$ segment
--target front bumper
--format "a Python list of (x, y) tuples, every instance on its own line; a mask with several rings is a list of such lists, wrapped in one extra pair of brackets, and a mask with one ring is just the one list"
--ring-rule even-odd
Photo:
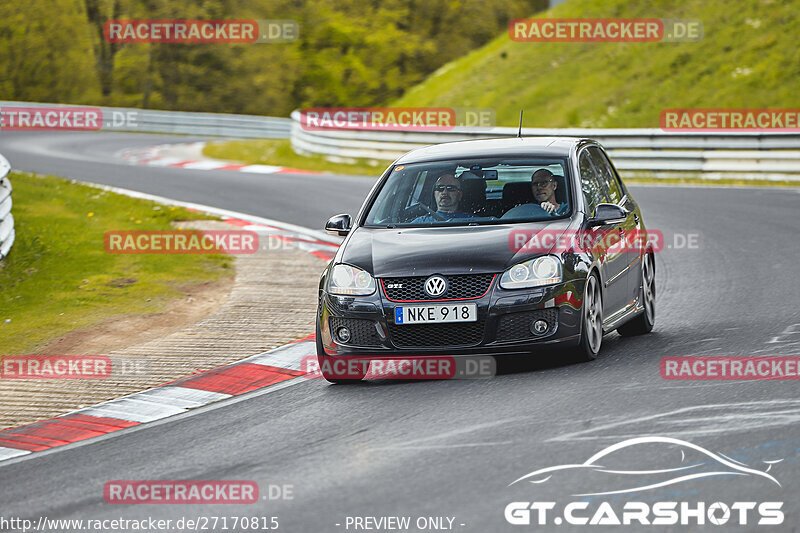
[[(341, 297), (322, 292), (318, 308), (318, 318), (321, 334), (321, 343), (327, 355), (353, 355), (365, 357), (388, 358), (415, 355), (489, 355), (530, 353), (546, 345), (577, 342), (580, 334), (580, 313), (585, 280), (572, 280), (542, 288), (530, 289), (505, 290), (499, 287), (499, 275), (495, 277), (488, 292), (479, 298), (454, 301), (430, 301), (398, 302), (389, 300), (379, 282), (377, 292), (367, 297)], [(396, 325), (394, 319), (396, 305), (455, 304), (476, 303), (478, 321), (469, 323)], [(544, 319), (550, 325), (543, 335), (531, 333), (530, 324), (537, 319)], [(335, 331), (343, 325), (351, 331), (350, 339), (345, 343), (336, 337)]]

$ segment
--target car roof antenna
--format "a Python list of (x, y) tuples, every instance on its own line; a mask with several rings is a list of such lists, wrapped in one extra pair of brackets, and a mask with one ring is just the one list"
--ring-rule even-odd
[(521, 130), (522, 126), (523, 114), (523, 109), (521, 109), (520, 112), (519, 126), (518, 133), (517, 137), (520, 138), (522, 137)]

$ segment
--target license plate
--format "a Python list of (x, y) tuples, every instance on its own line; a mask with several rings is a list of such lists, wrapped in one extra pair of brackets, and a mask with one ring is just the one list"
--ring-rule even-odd
[(477, 321), (477, 305), (473, 303), (468, 304), (437, 305), (421, 306), (401, 306), (395, 307), (395, 324), (403, 324), (438, 323), (467, 322), (473, 322)]

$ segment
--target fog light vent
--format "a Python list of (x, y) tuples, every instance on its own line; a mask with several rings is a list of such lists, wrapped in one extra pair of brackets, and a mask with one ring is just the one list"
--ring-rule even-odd
[(346, 327), (339, 327), (336, 331), (336, 335), (338, 340), (342, 343), (349, 343), (351, 336), (351, 331)]
[(535, 335), (542, 335), (546, 333), (549, 329), (549, 324), (544, 320), (539, 319), (539, 320), (532, 321), (530, 328), (531, 332)]

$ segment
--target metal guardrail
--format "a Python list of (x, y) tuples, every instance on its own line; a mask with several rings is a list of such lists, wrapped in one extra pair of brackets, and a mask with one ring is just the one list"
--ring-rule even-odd
[(93, 107), (102, 111), (103, 131), (159, 133), (215, 136), (237, 138), (288, 138), (290, 133), (291, 120), (286, 118), (246, 115), (149, 110), (145, 109), (87, 106), (70, 106), (61, 104), (4, 101), (0, 103), (0, 114), (3, 107)]
[(7, 256), (14, 242), (15, 238), (14, 219), (11, 213), (12, 203), (11, 193), (12, 189), (8, 176), (10, 169), (10, 163), (0, 154), (0, 260)]
[[(559, 129), (523, 128), (523, 136), (563, 136), (588, 137), (598, 140), (608, 149), (618, 169), (624, 171), (652, 171), (657, 173), (700, 172), (716, 177), (729, 176), (748, 179), (777, 179), (800, 180), (800, 132), (666, 132), (659, 129), (587, 129), (577, 128)], [(296, 110), (292, 115), (291, 144), (296, 153), (322, 155), (333, 161), (346, 161), (356, 159), (381, 160), (393, 160), (409, 150), (432, 144), (464, 140), (513, 137), (517, 135), (517, 128), (502, 127), (488, 128), (472, 128), (456, 127), (451, 130), (438, 132), (341, 129), (304, 129), (300, 123), (300, 113)]]
[[(547, 136), (558, 135), (596, 138), (608, 149), (618, 169), (625, 171), (651, 171), (657, 174), (679, 172), (702, 173), (711, 176), (732, 176), (748, 178), (800, 180), (800, 132), (667, 132), (657, 129), (593, 129), (575, 128), (559, 129), (523, 128), (524, 136)], [(334, 161), (345, 161), (357, 159), (378, 160), (392, 160), (410, 150), (432, 144), (472, 139), (514, 137), (518, 129), (507, 127), (481, 128), (456, 127), (448, 131), (431, 132), (419, 131), (381, 131), (370, 129), (303, 129), (300, 124), (300, 113), (295, 111), (287, 118), (224, 114), (163, 111), (126, 108), (99, 107), (103, 115), (104, 130), (215, 136), (233, 138), (290, 138), (294, 150), (301, 154), (322, 155)], [(0, 105), (0, 114), (3, 107), (61, 107), (57, 104), (2, 101)]]

